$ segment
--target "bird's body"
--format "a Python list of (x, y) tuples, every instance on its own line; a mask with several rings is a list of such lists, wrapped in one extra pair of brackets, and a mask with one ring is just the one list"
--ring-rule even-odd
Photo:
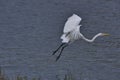
[(62, 42), (63, 43), (73, 42), (73, 41), (78, 39), (82, 36), (80, 36), (80, 32), (79, 29), (81, 25), (79, 25), (79, 24), (81, 20), (82, 19), (78, 16), (74, 14), (69, 18), (68, 18), (67, 22), (65, 24), (63, 31), (63, 35), (61, 36)]
[(88, 39), (84, 37), (82, 33), (80, 33), (80, 27), (81, 27), (80, 23), (82, 19), (80, 18), (82, 17), (77, 16), (79, 15), (74, 14), (70, 17), (69, 17), (65, 24), (63, 31), (63, 33), (61, 37), (62, 41), (62, 43), (59, 47), (58, 49), (53, 52), (53, 55), (62, 47), (61, 51), (59, 55), (56, 59), (56, 62), (60, 57), (62, 52), (65, 47), (69, 45), (67, 44), (69, 44), (81, 38), (82, 39), (88, 42), (92, 42), (99, 36), (104, 36), (109, 34), (103, 33), (99, 33), (92, 38), (93, 39)]
[(61, 36), (62, 42), (63, 43), (73, 42), (74, 41), (80, 38), (81, 38), (80, 31), (79, 33), (79, 28), (81, 26), (75, 27), (78, 28), (78, 29), (75, 29), (70, 32), (65, 33)]

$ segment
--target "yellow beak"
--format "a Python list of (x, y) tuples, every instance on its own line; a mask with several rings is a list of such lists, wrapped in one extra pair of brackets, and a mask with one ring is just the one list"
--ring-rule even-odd
[(103, 33), (103, 36), (109, 36), (111, 34), (105, 33)]

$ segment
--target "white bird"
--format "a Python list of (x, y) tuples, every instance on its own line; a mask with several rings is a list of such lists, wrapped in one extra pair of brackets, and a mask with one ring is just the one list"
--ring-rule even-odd
[(75, 41), (76, 40), (80, 39), (80, 38), (88, 42), (92, 42), (99, 36), (106, 36), (110, 34), (104, 33), (99, 33), (95, 35), (92, 39), (88, 39), (84, 37), (82, 33), (80, 33), (80, 30), (79, 30), (81, 26), (81, 25), (78, 24), (81, 22), (81, 19), (82, 21), (81, 17), (77, 16), (79, 15), (74, 14), (70, 17), (69, 17), (65, 24), (63, 31), (63, 33), (61, 37), (62, 41), (62, 43), (53, 53), (53, 55), (61, 48), (60, 54), (57, 56), (56, 61), (59, 59), (64, 48), (68, 46), (68, 44), (69, 44)]

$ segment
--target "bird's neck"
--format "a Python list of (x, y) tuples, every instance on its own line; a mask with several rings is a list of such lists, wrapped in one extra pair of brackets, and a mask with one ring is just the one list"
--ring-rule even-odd
[(88, 39), (83, 36), (82, 37), (85, 41), (89, 42), (93, 42), (96, 38), (100, 36), (98, 33), (97, 35), (95, 35), (92, 39)]

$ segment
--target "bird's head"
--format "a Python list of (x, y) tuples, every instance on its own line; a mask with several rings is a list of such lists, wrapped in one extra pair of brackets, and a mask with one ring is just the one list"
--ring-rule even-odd
[(100, 33), (97, 35), (102, 36), (109, 36), (111, 34), (105, 33)]

